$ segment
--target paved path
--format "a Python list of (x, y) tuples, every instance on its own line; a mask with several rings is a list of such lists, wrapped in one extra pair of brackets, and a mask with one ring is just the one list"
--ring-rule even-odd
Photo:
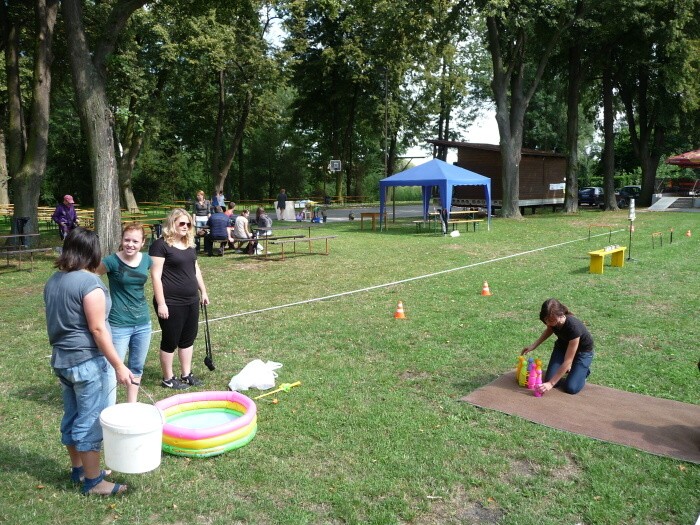
[[(343, 208), (331, 208), (326, 211), (328, 221), (333, 222), (349, 221), (349, 215), (352, 211), (356, 220), (360, 221), (360, 212), (379, 212), (379, 206), (369, 207)], [(416, 217), (419, 218), (422, 216), (422, 205), (396, 205), (396, 218)], [(386, 207), (387, 215), (387, 220), (391, 221), (393, 217), (393, 208), (390, 202)]]

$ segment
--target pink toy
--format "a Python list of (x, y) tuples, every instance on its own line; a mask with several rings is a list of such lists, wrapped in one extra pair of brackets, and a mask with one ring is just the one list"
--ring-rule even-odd
[(537, 368), (536, 372), (535, 376), (536, 375), (534, 387), (534, 393), (535, 397), (542, 397), (543, 394), (539, 391), (539, 387), (542, 383), (542, 372), (541, 368)]
[(535, 385), (536, 375), (536, 370), (534, 362), (530, 362), (528, 369), (527, 388), (531, 390), (533, 390)]

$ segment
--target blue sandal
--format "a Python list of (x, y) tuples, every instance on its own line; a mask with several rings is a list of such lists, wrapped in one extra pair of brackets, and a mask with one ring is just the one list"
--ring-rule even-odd
[(83, 466), (79, 466), (81, 467), (73, 467), (72, 466), (70, 479), (73, 484), (77, 484), (81, 483), (84, 479), (84, 470)]
[[(85, 478), (84, 473), (84, 466), (78, 467), (72, 467), (70, 479), (73, 484), (78, 484), (83, 482)], [(112, 473), (111, 470), (107, 471), (108, 470), (101, 470), (101, 475), (105, 477), (109, 476)]]
[[(92, 495), (90, 491), (103, 481), (105, 476), (105, 472), (101, 471), (100, 475), (96, 478), (84, 478), (83, 485), (81, 491), (83, 495)], [(110, 494), (95, 494), (93, 495), (105, 496), (112, 496), (121, 494), (126, 492), (126, 486), (115, 482)], [(123, 486), (124, 490), (121, 490)]]

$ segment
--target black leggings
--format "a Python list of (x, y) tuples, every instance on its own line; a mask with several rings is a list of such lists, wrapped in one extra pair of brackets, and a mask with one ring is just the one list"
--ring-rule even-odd
[[(157, 318), (162, 332), (162, 337), (160, 346), (160, 350), (167, 353), (172, 353), (179, 348), (187, 348), (193, 345), (198, 333), (199, 309), (199, 302), (188, 305), (168, 305), (169, 315), (168, 319)], [(154, 298), (154, 306), (157, 312), (157, 304)]]

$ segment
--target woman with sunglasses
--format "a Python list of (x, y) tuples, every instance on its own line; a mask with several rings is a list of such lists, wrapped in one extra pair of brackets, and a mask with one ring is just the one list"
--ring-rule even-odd
[[(152, 244), (149, 251), (152, 261), (151, 274), (154, 293), (154, 305), (162, 332), (160, 348), (160, 360), (163, 377), (162, 387), (179, 390), (201, 385), (201, 381), (194, 376), (191, 369), (194, 343), (198, 332), (199, 304), (209, 304), (209, 300), (195, 252), (194, 229), (192, 218), (186, 210), (180, 208), (171, 210), (163, 228), (163, 236)], [(174, 354), (176, 350), (180, 361), (181, 376), (178, 380), (173, 371)]]

